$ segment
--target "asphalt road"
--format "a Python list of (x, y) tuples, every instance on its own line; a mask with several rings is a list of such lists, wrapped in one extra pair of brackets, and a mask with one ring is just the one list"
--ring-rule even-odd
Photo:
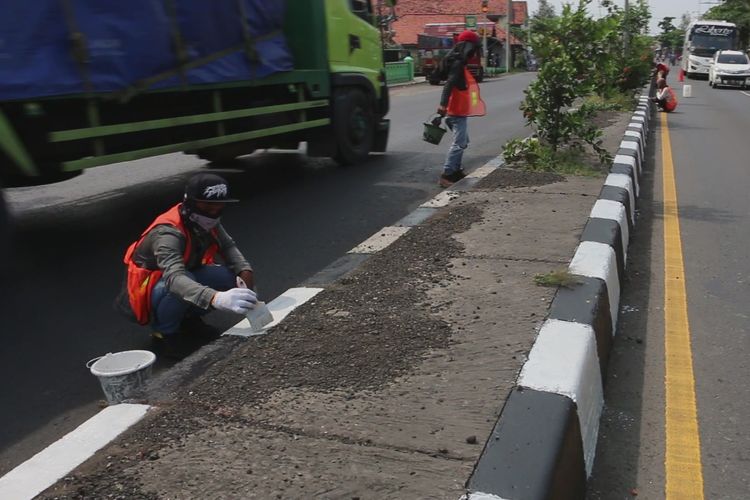
[[(680, 98), (679, 108), (668, 119), (676, 181), (687, 296), (687, 313), (690, 324), (700, 447), (705, 499), (746, 499), (750, 490), (750, 435), (747, 431), (750, 417), (750, 364), (747, 359), (750, 348), (748, 301), (750, 277), (748, 258), (750, 243), (750, 209), (747, 201), (750, 190), (750, 93), (731, 89), (710, 89), (706, 81), (691, 81), (693, 98)], [(665, 498), (665, 428), (664, 263), (662, 175), (663, 171), (661, 131), (657, 115), (647, 187), (640, 205), (641, 222), (630, 250), (631, 275), (622, 299), (623, 313), (606, 384), (606, 403), (593, 475), (588, 494), (589, 499)], [(683, 86), (675, 84), (679, 97)]]
[[(150, 347), (148, 331), (121, 318), (110, 306), (119, 289), (124, 269), (121, 260), (125, 249), (157, 214), (179, 201), (186, 177), (206, 165), (192, 156), (171, 155), (93, 169), (74, 179), (46, 187), (8, 189), (5, 193), (16, 223), (15, 247), (10, 267), (0, 281), (0, 317), (3, 321), (0, 363), (0, 475), (8, 471), (96, 413), (103, 396), (97, 381), (84, 366), (86, 361), (109, 352)], [(230, 182), (233, 193), (243, 201), (225, 214), (224, 223), (255, 268), (260, 297), (268, 301), (314, 274), (384, 226), (400, 219), (438, 191), (437, 180), (449, 140), (437, 147), (421, 141), (422, 124), (438, 105), (440, 88), (420, 85), (393, 89), (390, 117), (393, 123), (388, 153), (351, 168), (339, 168), (327, 160), (312, 160), (295, 153), (259, 152), (219, 170)], [(527, 135), (518, 106), (532, 74), (520, 74), (482, 84), (482, 94), (488, 106), (488, 116), (470, 120), (471, 143), (463, 166), (470, 171), (498, 154), (505, 141)], [(157, 370), (170, 366), (159, 360)], [(220, 317), (214, 321), (224, 324), (229, 319)]]

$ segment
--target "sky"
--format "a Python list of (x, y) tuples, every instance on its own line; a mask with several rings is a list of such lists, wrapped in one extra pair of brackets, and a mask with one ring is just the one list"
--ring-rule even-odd
[[(674, 24), (677, 25), (683, 13), (687, 12), (696, 17), (700, 14), (704, 13), (715, 4), (718, 3), (718, 0), (649, 0), (650, 11), (651, 13), (650, 30), (652, 34), (656, 34), (661, 31), (657, 26), (659, 21), (667, 16), (675, 17)], [(554, 7), (558, 14), (561, 10), (561, 6), (565, 3), (572, 3), (577, 4), (577, 0), (548, 0), (548, 3)], [(538, 0), (526, 0), (528, 4), (529, 16), (537, 11), (538, 7)], [(599, 0), (592, 0), (590, 10), (595, 16), (600, 10), (603, 14), (605, 9), (599, 8)], [(615, 3), (622, 7), (624, 4), (624, 0), (615, 0)]]

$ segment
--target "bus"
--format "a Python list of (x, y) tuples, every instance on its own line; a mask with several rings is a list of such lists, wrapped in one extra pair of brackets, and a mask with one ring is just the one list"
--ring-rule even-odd
[(713, 20), (692, 21), (686, 30), (681, 63), (681, 68), (688, 79), (699, 75), (708, 77), (709, 65), (716, 51), (721, 50), (735, 50), (738, 42), (738, 30), (736, 25), (730, 22)]

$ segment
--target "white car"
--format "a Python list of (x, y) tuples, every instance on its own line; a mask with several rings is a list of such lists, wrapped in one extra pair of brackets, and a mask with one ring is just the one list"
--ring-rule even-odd
[(740, 87), (744, 89), (750, 87), (750, 61), (745, 53), (738, 51), (723, 50), (717, 51), (709, 67), (709, 74), (708, 79), (709, 83), (714, 89), (720, 85)]

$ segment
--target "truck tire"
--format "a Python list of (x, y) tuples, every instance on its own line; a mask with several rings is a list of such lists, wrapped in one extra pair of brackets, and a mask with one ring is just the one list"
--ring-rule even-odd
[(364, 161), (372, 149), (374, 138), (375, 121), (372, 106), (372, 101), (363, 90), (351, 87), (334, 89), (333, 98), (333, 127), (336, 144), (336, 152), (333, 160), (342, 165), (351, 165)]

